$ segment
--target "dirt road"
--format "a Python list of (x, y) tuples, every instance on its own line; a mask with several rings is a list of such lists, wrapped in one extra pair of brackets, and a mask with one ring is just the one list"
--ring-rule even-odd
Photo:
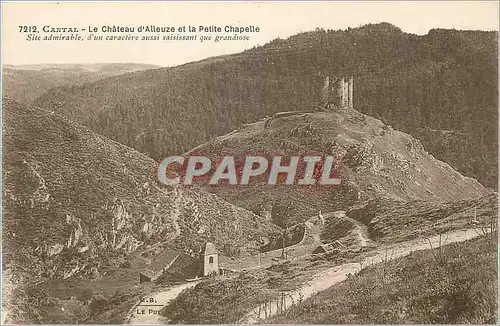
[(127, 317), (128, 324), (137, 325), (165, 324), (164, 319), (159, 313), (163, 307), (170, 303), (174, 299), (185, 289), (195, 286), (200, 281), (195, 281), (172, 287), (165, 291), (159, 292), (145, 297), (130, 310)]
[(357, 235), (359, 240), (359, 243), (361, 247), (366, 247), (369, 243), (370, 241), (368, 235), (368, 231), (367, 226), (360, 222), (346, 215), (345, 211), (338, 211), (338, 216), (348, 220), (354, 224), (354, 231)]
[[(326, 289), (346, 279), (348, 274), (353, 274), (370, 265), (382, 262), (387, 258), (393, 259), (405, 256), (415, 251), (421, 250), (430, 249), (430, 245), (428, 239), (418, 239), (401, 243), (395, 244), (389, 247), (377, 250), (375, 255), (367, 258), (360, 263), (349, 263), (333, 267), (317, 274), (308, 283), (285, 298), (285, 302), (280, 304), (282, 310), (287, 310), (292, 304), (306, 299), (318, 292)], [(257, 307), (240, 320), (238, 324), (254, 324), (263, 322), (265, 319), (275, 315), (278, 310), (278, 302), (273, 303)], [(479, 234), (473, 229), (450, 231), (447, 234), (442, 236), (441, 241), (446, 244), (464, 241), (478, 236)], [(440, 240), (440, 236), (438, 235), (429, 238), (433, 248), (439, 247)]]

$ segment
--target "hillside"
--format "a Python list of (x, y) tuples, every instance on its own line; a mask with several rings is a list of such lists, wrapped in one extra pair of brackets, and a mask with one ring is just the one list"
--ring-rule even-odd
[(344, 210), (365, 201), (388, 198), (405, 202), (416, 200), (435, 202), (453, 201), (481, 196), (491, 192), (473, 179), (463, 176), (448, 165), (436, 159), (425, 151), (421, 143), (410, 135), (394, 130), (377, 119), (367, 116), (352, 109), (329, 112), (305, 112), (295, 115), (263, 119), (255, 123), (245, 125), (231, 133), (214, 139), (195, 148), (186, 154), (207, 155), (214, 163), (226, 154), (241, 157), (251, 154), (264, 155), (281, 155), (287, 157), (295, 155), (326, 154), (334, 156), (340, 163), (334, 170), (341, 180), (341, 184), (328, 186), (282, 185), (268, 186), (263, 179), (247, 186), (233, 185), (207, 185), (206, 189), (239, 206), (243, 207), (263, 216), (270, 216), (275, 219), (284, 214), (298, 222), (317, 214), (319, 210), (326, 212)]
[(181, 249), (189, 248), (197, 252), (205, 241), (213, 241), (223, 255), (234, 256), (258, 250), (260, 243), (278, 229), (258, 216), (197, 188), (162, 188), (156, 182), (156, 162), (130, 148), (110, 140), (60, 116), (40, 109), (25, 107), (4, 97), (3, 108), (3, 270), (6, 283), (25, 285), (71, 277), (99, 277), (105, 269), (117, 266), (133, 252), (160, 242)]
[[(341, 253), (319, 254), (274, 264), (267, 268), (245, 270), (231, 277), (208, 279), (185, 291), (163, 308), (161, 313), (164, 318), (159, 320), (163, 324), (330, 324), (363, 324), (370, 323), (401, 324), (409, 320), (413, 323), (434, 323), (447, 321), (485, 323), (495, 317), (496, 251), (496, 234), (481, 234), (469, 229), (392, 245), (382, 246), (378, 249), (358, 250)], [(480, 238), (462, 243), (453, 243), (457, 241), (465, 241), (471, 237)]]
[(53, 87), (79, 85), (84, 83), (93, 82), (99, 79), (118, 75), (129, 72), (133, 72), (148, 69), (159, 68), (159, 66), (143, 64), (132, 64), (112, 63), (110, 64), (46, 64), (24, 65), (5, 65), (2, 67), (3, 87), (3, 96), (8, 96), (21, 103), (30, 103)]
[(405, 33), (391, 24), (383, 23), (334, 31), (317, 30), (296, 35), (285, 40), (277, 39), (265, 45), (238, 54), (212, 58), (176, 67), (152, 70), (119, 76), (83, 85), (54, 89), (43, 95), (36, 103), (49, 110), (55, 110), (97, 132), (134, 148), (159, 161), (168, 155), (182, 153), (215, 136), (225, 134), (245, 123), (252, 122), (277, 112), (306, 109), (318, 103), (323, 76), (346, 73), (354, 76), (354, 107), (359, 111), (378, 118), (397, 129), (411, 134), (422, 141), (425, 148), (437, 158), (448, 163), (463, 174), (477, 179), (485, 185), (497, 188), (497, 32), (492, 32), (433, 29), (427, 35), (421, 36)]
[(352, 207), (347, 211), (347, 215), (367, 226), (368, 237), (382, 243), (387, 243), (436, 234), (445, 233), (450, 230), (474, 226), (478, 228), (490, 227), (492, 223), (496, 221), (498, 214), (498, 193), (491, 193), (482, 197), (439, 203), (435, 203), (421, 200), (405, 201), (383, 198), (378, 198)]
[(369, 267), (358, 274), (351, 276), (345, 281), (315, 295), (303, 302), (293, 307), (285, 314), (266, 320), (270, 324), (407, 324), (493, 324), (497, 323), (497, 250), (496, 234), (492, 237), (483, 237), (465, 242), (412, 254), (408, 256)]

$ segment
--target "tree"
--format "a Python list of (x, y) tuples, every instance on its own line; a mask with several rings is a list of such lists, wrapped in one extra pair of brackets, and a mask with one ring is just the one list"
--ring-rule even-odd
[(290, 217), (293, 210), (293, 206), (292, 202), (288, 200), (288, 201), (281, 202), (273, 206), (272, 213), (272, 219), (274, 223), (283, 228), (282, 241), (282, 258), (286, 257), (285, 256), (285, 248), (289, 238), (289, 234), (288, 230), (292, 223)]

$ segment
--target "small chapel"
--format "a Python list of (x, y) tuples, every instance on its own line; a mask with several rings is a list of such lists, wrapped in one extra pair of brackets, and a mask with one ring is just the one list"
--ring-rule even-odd
[(153, 258), (147, 261), (146, 266), (139, 274), (139, 279), (140, 283), (147, 282), (154, 282), (162, 275), (171, 279), (186, 281), (201, 277), (219, 275), (219, 254), (214, 244), (208, 241), (197, 255), (192, 253), (169, 248), (163, 250)]

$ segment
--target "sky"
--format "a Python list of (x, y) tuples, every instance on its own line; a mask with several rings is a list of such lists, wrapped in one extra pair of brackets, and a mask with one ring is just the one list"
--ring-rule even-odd
[[(130, 62), (155, 64), (162, 66), (173, 66), (217, 55), (235, 53), (266, 43), (278, 37), (285, 38), (295, 34), (320, 28), (337, 30), (361, 26), (368, 23), (388, 22), (400, 28), (405, 32), (423, 35), (433, 28), (446, 28), (499, 31), (498, 1), (418, 1), (413, 2), (393, 1), (290, 2), (104, 2), (2, 2), (2, 43), (1, 54), (3, 64), (76, 63)], [(19, 32), (20, 25), (43, 27), (43, 26), (88, 28), (94, 26), (134, 25), (181, 26), (217, 25), (256, 26), (260, 28), (259, 33), (249, 33), (251, 39), (244, 41), (189, 41), (63, 41), (26, 41), (27, 34)]]

